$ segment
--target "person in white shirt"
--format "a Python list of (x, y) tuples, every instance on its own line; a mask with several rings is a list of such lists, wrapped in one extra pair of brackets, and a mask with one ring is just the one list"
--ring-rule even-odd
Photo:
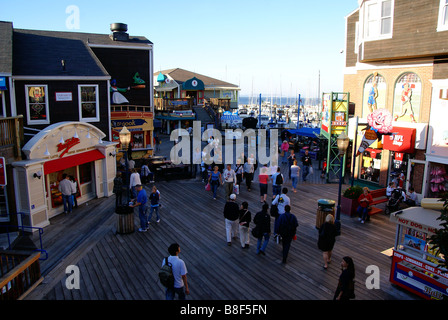
[(133, 169), (130, 178), (129, 187), (131, 194), (131, 199), (135, 199), (137, 196), (137, 194), (135, 190), (135, 186), (141, 184), (141, 181), (140, 176), (136, 169)]
[[(166, 288), (166, 300), (174, 300), (175, 295), (177, 294), (179, 300), (185, 300), (185, 295), (190, 295), (187, 278), (187, 269), (184, 261), (179, 258), (180, 248), (179, 244), (175, 243), (170, 245), (168, 249), (170, 255), (167, 259), (168, 263), (172, 265), (172, 270), (174, 278), (174, 288)], [(166, 262), (166, 259), (163, 259), (162, 266), (164, 266)]]
[(226, 195), (226, 199), (228, 202), (230, 196), (233, 192), (233, 188), (236, 183), (236, 174), (234, 170), (232, 169), (230, 164), (228, 164), (222, 175), (224, 182), (224, 187)]
[(405, 203), (409, 205), (410, 206), (417, 206), (418, 204), (418, 197), (413, 187), (410, 187), (409, 189), (409, 193), (406, 197)]
[(393, 191), (396, 187), (394, 182), (390, 182), (387, 188), (386, 189), (386, 197), (389, 198), (391, 197)]
[(282, 190), (282, 192), (276, 196), (272, 202), (272, 205), (277, 205), (279, 215), (285, 213), (285, 207), (286, 205), (290, 205), (290, 198), (286, 195), (288, 191), (288, 190), (285, 186)]
[(75, 189), (69, 177), (65, 172), (62, 177), (63, 178), (59, 183), (58, 190), (61, 192), (63, 201), (64, 208), (64, 212), (67, 213), (71, 213), (72, 211), (72, 202), (71, 198), (73, 193), (76, 193), (76, 187)]

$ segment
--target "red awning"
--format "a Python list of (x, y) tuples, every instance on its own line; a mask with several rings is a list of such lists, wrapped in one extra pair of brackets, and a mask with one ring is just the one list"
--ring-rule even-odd
[(105, 158), (105, 156), (99, 151), (96, 149), (94, 150), (78, 154), (57, 159), (48, 161), (44, 163), (44, 174), (46, 175), (51, 173), (61, 171), (73, 167), (87, 163), (97, 160)]
[(415, 128), (393, 127), (392, 131), (393, 135), (384, 135), (383, 142), (383, 149), (399, 152), (406, 153), (414, 153), (415, 149), (416, 130)]

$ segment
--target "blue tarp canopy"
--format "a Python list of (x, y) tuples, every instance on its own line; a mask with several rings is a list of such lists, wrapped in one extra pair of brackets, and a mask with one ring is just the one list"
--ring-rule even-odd
[(294, 134), (300, 136), (304, 136), (314, 138), (318, 137), (320, 134), (320, 128), (311, 128), (303, 127), (305, 128), (295, 129), (290, 129), (286, 131), (290, 133), (290, 134)]
[(235, 114), (225, 114), (221, 117), (221, 121), (226, 121), (224, 122), (230, 121), (228, 122), (238, 121), (242, 119), (237, 115)]

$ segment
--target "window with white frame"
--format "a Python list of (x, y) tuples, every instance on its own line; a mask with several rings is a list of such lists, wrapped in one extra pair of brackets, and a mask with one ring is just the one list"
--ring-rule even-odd
[(93, 121), (99, 121), (99, 98), (98, 85), (78, 85), (79, 101), (79, 109), (80, 121), (92, 122)]
[(394, 0), (379, 0), (373, 1), (365, 2), (364, 7), (364, 40), (375, 40), (386, 39), (392, 37), (393, 21), (393, 16)]
[(447, 31), (448, 29), (448, 0), (440, 0), (439, 9), (438, 24), (437, 31)]
[(35, 124), (49, 124), (50, 122), (49, 112), (48, 93), (48, 89), (47, 85), (25, 85), (25, 92), (26, 103), (27, 111), (26, 109), (27, 117), (27, 123), (32, 125)]

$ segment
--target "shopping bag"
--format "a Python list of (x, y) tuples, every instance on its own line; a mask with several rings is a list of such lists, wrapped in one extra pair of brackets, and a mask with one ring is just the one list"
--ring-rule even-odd
[(205, 187), (206, 192), (207, 191), (211, 191), (211, 188), (210, 183), (207, 183)]
[(234, 194), (238, 195), (239, 193), (239, 185), (235, 184), (237, 185), (234, 185), (233, 192)]
[(313, 167), (309, 167), (309, 173), (310, 175), (313, 174)]

